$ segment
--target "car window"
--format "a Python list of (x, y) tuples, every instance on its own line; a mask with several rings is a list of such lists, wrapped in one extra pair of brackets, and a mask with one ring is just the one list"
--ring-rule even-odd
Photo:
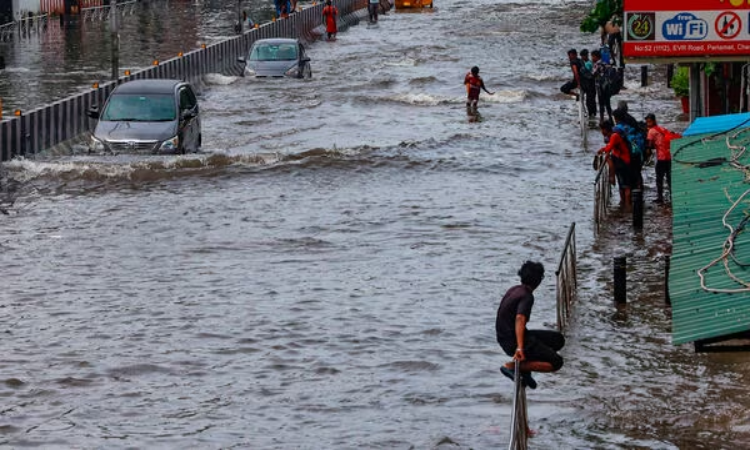
[(106, 121), (168, 121), (175, 120), (176, 116), (175, 105), (173, 95), (167, 95), (151, 94), (145, 95), (123, 94), (118, 94), (111, 96), (100, 118)]
[(268, 61), (293, 60), (297, 59), (297, 43), (283, 44), (272, 44), (262, 43), (254, 46), (249, 57), (250, 60), (255, 61)]
[(196, 106), (197, 102), (196, 98), (194, 94), (191, 89), (187, 87), (180, 88), (180, 110), (191, 110)]

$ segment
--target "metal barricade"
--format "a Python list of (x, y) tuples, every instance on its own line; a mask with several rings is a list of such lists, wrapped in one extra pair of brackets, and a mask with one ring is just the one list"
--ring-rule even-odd
[(598, 232), (602, 223), (607, 216), (611, 197), (611, 189), (609, 159), (609, 154), (595, 157), (598, 171), (594, 184), (594, 213), (595, 231)]
[(557, 328), (562, 334), (565, 330), (571, 306), (575, 299), (577, 286), (577, 271), (576, 267), (577, 263), (575, 233), (575, 222), (573, 222), (569, 229), (558, 267), (555, 273), (556, 277), (557, 291), (556, 295), (557, 299)]

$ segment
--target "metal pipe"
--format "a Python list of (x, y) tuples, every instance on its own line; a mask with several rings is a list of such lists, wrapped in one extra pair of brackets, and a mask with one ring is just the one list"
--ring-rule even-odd
[(633, 228), (638, 231), (643, 230), (643, 194), (642, 190), (638, 189), (634, 189), (631, 194), (633, 222)]
[(626, 257), (614, 257), (614, 299), (616, 304), (623, 305), (627, 303), (626, 296), (626, 265), (627, 267)]
[(641, 69), (641, 86), (644, 87), (648, 86), (648, 66), (642, 64)]
[(665, 301), (667, 305), (671, 306), (671, 300), (669, 292), (669, 275), (671, 263), (671, 256), (667, 254), (665, 262)]

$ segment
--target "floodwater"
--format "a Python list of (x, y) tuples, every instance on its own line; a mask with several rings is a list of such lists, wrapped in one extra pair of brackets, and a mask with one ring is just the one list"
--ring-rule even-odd
[[(201, 91), (204, 153), (177, 157), (57, 155), (6, 164), (3, 205), (11, 214), (0, 216), (0, 336), (0, 446), (12, 448), (493, 449), (508, 446), (512, 385), (497, 370), (506, 359), (494, 340), (494, 313), (504, 291), (517, 282), (516, 271), (524, 259), (539, 259), (548, 268), (529, 327), (555, 327), (554, 274), (570, 224), (575, 222), (579, 261), (578, 292), (560, 373), (538, 375), (539, 388), (528, 393), (530, 424), (538, 432), (531, 449), (737, 449), (750, 444), (748, 364), (745, 354), (706, 355), (670, 345), (670, 313), (663, 300), (663, 258), (669, 254), (670, 210), (652, 206), (653, 189), (648, 189), (644, 232), (633, 233), (628, 217), (615, 212), (600, 234), (594, 233), (592, 153), (602, 139), (592, 132), (588, 151), (578, 135), (575, 104), (557, 91), (568, 75), (564, 50), (594, 45), (594, 37), (579, 34), (577, 24), (591, 2), (504, 2), (447, 0), (422, 13), (388, 13), (375, 28), (361, 24), (339, 34), (337, 41), (310, 44), (314, 75), (312, 81), (236, 79), (212, 74)], [(652, 87), (640, 88), (635, 66), (622, 96), (638, 118), (653, 110), (665, 125), (680, 129), (678, 106), (658, 77)], [(482, 122), (470, 122), (465, 115), (463, 77), (470, 66), (478, 65), (493, 96), (481, 95)], [(628, 256), (628, 309), (617, 312), (612, 303), (612, 258)], [(188, 18), (193, 3), (180, 5)]]

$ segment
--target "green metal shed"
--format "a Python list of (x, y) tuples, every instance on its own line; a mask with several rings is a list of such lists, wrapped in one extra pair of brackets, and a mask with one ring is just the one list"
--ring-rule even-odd
[(673, 319), (672, 340), (675, 345), (694, 342), (698, 351), (750, 349), (743, 345), (726, 345), (729, 340), (750, 338), (750, 235), (744, 232), (745, 222), (750, 220), (750, 147), (750, 127), (749, 118), (728, 131), (710, 132), (692, 136), (687, 129), (683, 138), (672, 142), (673, 161), (672, 166), (673, 245), (668, 284)]

